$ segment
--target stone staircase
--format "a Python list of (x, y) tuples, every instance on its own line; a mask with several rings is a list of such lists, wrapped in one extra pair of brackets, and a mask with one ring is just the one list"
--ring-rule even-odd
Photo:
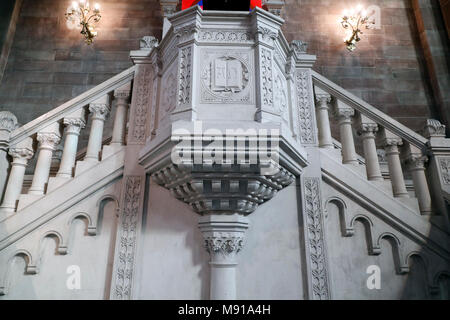
[[(131, 82), (134, 76), (133, 67), (118, 75), (22, 127), (12, 132), (10, 139), (10, 154), (13, 159), (0, 213), (0, 249), (3, 253), (1, 259), (3, 273), (0, 277), (0, 294), (6, 294), (8, 287), (8, 261), (13, 257), (18, 255), (25, 256), (27, 264), (26, 274), (36, 274), (39, 270), (41, 239), (53, 235), (58, 239), (57, 254), (67, 254), (71, 223), (77, 216), (67, 216), (68, 209), (82, 202), (123, 175), (125, 154), (125, 148), (128, 106), (131, 95)], [(31, 183), (27, 193), (22, 193), (25, 169), (28, 161), (33, 157), (37, 140), (37, 161)], [(54, 176), (50, 176), (53, 152), (61, 140), (64, 131), (65, 136), (62, 156), (58, 171)], [(108, 145), (103, 144), (103, 128), (113, 105), (116, 109), (112, 137), (107, 139)], [(88, 118), (92, 119), (87, 149), (78, 150), (78, 138), (81, 130), (85, 127)], [(96, 235), (98, 211), (82, 214), (88, 221), (88, 235)]]
[[(110, 196), (122, 210), (122, 233), (117, 237), (115, 262), (118, 268), (116, 280), (121, 286), (112, 296), (131, 297), (131, 275), (140, 220), (143, 210), (145, 184), (150, 176), (201, 215), (216, 214), (209, 222), (204, 216), (201, 223), (211, 255), (218, 257), (216, 266), (225, 261), (217, 253), (217, 229), (221, 234), (238, 232), (232, 252), (241, 247), (248, 222), (244, 216), (233, 222), (233, 215), (248, 216), (298, 179), (302, 183), (301, 202), (306, 252), (313, 252), (310, 259), (311, 282), (317, 284), (311, 298), (330, 298), (326, 288), (326, 262), (322, 215), (333, 205), (338, 208), (343, 238), (355, 234), (355, 222), (362, 221), (367, 225), (368, 255), (381, 255), (381, 240), (388, 239), (393, 243), (397, 274), (408, 272), (408, 258), (415, 254), (425, 255), (432, 266), (427, 276), (432, 287), (435, 275), (447, 269), (450, 258), (448, 199), (450, 192), (450, 139), (445, 138), (445, 127), (435, 120), (429, 120), (422, 136), (312, 70), (315, 57), (307, 54), (303, 43), (297, 40), (289, 45), (279, 30), (282, 20), (258, 8), (249, 17), (262, 25), (241, 37), (229, 37), (234, 46), (248, 46), (247, 51), (229, 56), (253, 82), (246, 82), (244, 93), (248, 94), (248, 105), (228, 104), (229, 110), (220, 107), (233, 92), (229, 91), (207, 98), (218, 103), (195, 109), (201, 90), (203, 61), (194, 58), (190, 46), (203, 41), (205, 46), (216, 46), (223, 38), (197, 37), (198, 28), (221, 34), (216, 28), (215, 15), (193, 8), (171, 17), (171, 22), (182, 27), (171, 27), (159, 46), (153, 37), (144, 38), (139, 51), (131, 52), (136, 65), (24, 126), (16, 129), (12, 115), (8, 149), (13, 162), (0, 165), (11, 167), (0, 209), (0, 294), (6, 294), (9, 287), (9, 263), (15, 256), (23, 256), (26, 261), (26, 274), (36, 274), (39, 270), (41, 239), (50, 236), (57, 237), (57, 254), (67, 254), (70, 225), (79, 215), (87, 219), (87, 235), (96, 235), (100, 203), (104, 196), (97, 191), (112, 188), (112, 182), (120, 180), (120, 197)], [(210, 129), (278, 129), (280, 148), (270, 147), (279, 156), (278, 177), (253, 172), (252, 166), (219, 164), (219, 170), (210, 162), (200, 167), (175, 165), (171, 159), (177, 126), (183, 130), (199, 119)], [(104, 146), (104, 125), (114, 100), (116, 108), (112, 136)], [(37, 159), (30, 186), (22, 194), (26, 165), (34, 155)], [(89, 117), (91, 121), (87, 150), (79, 150), (78, 138)], [(62, 158), (56, 172), (51, 176), (52, 156), (63, 136)], [(187, 134), (193, 143), (192, 154), (202, 154), (204, 147), (189, 130)], [(191, 30), (185, 26), (187, 20), (200, 21), (200, 14), (210, 17)], [(214, 59), (222, 59), (222, 51), (204, 54), (212, 69)], [(354, 131), (362, 138), (363, 155), (357, 155)], [(383, 170), (378, 156), (380, 148), (386, 152), (387, 171)], [(246, 133), (229, 139), (233, 142), (251, 140)], [(333, 138), (331, 124), (336, 119), (340, 134)], [(127, 124), (131, 126), (135, 143), (128, 144)], [(265, 65), (250, 72), (254, 58)], [(261, 47), (256, 58), (249, 48), (254, 44)], [(245, 22), (249, 15), (241, 12), (234, 17)], [(95, 210), (83, 208), (90, 201), (94, 204)], [(405, 179), (405, 172), (413, 178), (410, 186)], [(131, 96), (133, 108), (127, 116)], [(269, 85), (276, 89), (273, 97)], [(223, 215), (231, 221), (221, 221)], [(254, 92), (261, 97), (253, 99)]]

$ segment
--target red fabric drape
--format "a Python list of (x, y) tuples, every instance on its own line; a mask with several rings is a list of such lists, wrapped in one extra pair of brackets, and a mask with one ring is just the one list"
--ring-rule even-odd
[[(182, 10), (186, 9), (198, 4), (198, 5), (202, 6), (203, 4), (201, 0), (182, 0)], [(248, 9), (252, 10), (256, 7), (262, 7), (262, 0), (250, 0), (250, 8)]]

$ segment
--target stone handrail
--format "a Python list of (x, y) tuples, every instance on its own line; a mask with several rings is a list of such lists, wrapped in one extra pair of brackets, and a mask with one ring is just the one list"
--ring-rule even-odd
[(424, 137), (410, 129), (376, 108), (353, 94), (344, 89), (318, 73), (312, 70), (312, 77), (314, 85), (320, 88), (332, 96), (338, 99), (347, 105), (356, 110), (363, 115), (376, 123), (382, 127), (387, 129), (396, 135), (407, 141), (421, 150), (425, 150), (428, 140)]
[[(18, 204), (23, 186), (25, 170), (30, 159), (36, 154), (37, 161), (34, 170), (32, 183), (27, 194), (30, 202), (45, 195), (50, 190), (50, 176), (53, 154), (57, 146), (63, 141), (63, 151), (58, 171), (53, 184), (64, 183), (75, 176), (75, 170), (79, 173), (87, 168), (97, 164), (102, 158), (103, 137), (104, 125), (111, 111), (113, 98), (116, 102), (115, 106), (116, 110), (110, 146), (114, 148), (123, 146), (125, 142), (128, 109), (131, 93), (132, 82), (135, 76), (136, 67), (133, 66), (99, 85), (17, 129), (11, 132), (9, 143), (9, 154), (12, 158), (11, 167), (0, 207), (0, 222), (19, 210)], [(78, 140), (81, 130), (85, 128), (89, 117), (91, 122), (88, 145), (84, 156), (79, 167), (77, 163)], [(7, 170), (10, 165), (3, 163), (2, 172)], [(2, 179), (1, 184), (5, 183), (7, 179)]]
[(133, 66), (122, 72), (93, 88), (80, 95), (43, 115), (20, 127), (11, 132), (10, 139), (10, 145), (14, 145), (26, 138), (36, 133), (41, 129), (57, 121), (60, 121), (66, 115), (86, 106), (105, 95), (126, 84), (133, 80), (135, 72), (135, 66)]
[[(384, 181), (377, 152), (379, 146), (385, 150), (389, 172), (389, 179), (392, 185), (393, 196), (400, 199), (409, 198), (410, 196), (405, 183), (404, 172), (409, 171), (413, 180), (415, 195), (418, 201), (419, 209), (422, 215), (429, 215), (433, 211), (429, 186), (426, 175), (426, 168), (428, 145), (428, 139), (411, 130), (369, 104), (325, 78), (316, 72), (312, 71), (312, 76), (316, 105), (316, 114), (319, 139), (319, 147), (325, 149), (334, 149), (335, 145), (332, 135), (330, 122), (334, 119), (338, 123), (343, 165), (359, 166), (361, 162), (356, 152), (354, 130), (361, 136), (364, 153), (364, 162), (368, 181)], [(334, 117), (330, 117), (330, 108)]]

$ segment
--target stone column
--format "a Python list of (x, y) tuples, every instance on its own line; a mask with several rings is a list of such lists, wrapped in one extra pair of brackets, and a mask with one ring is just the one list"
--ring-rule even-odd
[(385, 147), (389, 170), (391, 182), (393, 190), (394, 197), (405, 198), (409, 197), (406, 187), (402, 170), (400, 158), (400, 153), (398, 147), (402, 145), (403, 143), (402, 139), (388, 131), (384, 129), (383, 143)]
[(418, 200), (420, 211), (422, 215), (428, 215), (432, 214), (432, 203), (428, 183), (425, 172), (425, 164), (428, 160), (428, 157), (424, 156), (420, 150), (412, 145), (408, 145), (407, 157), (406, 161), (408, 169), (411, 173), (413, 180), (415, 192), (416, 197)]
[(331, 132), (329, 117), (329, 104), (331, 101), (331, 95), (317, 87), (315, 87), (315, 96), (317, 104), (316, 105), (316, 114), (318, 130), (319, 147), (326, 148), (334, 148)]
[(86, 155), (84, 161), (99, 161), (100, 157), (100, 153), (102, 148), (102, 143), (104, 123), (108, 116), (110, 112), (110, 99), (109, 95), (105, 95), (105, 96), (97, 100), (89, 105), (89, 110), (92, 114), (92, 120), (90, 133)]
[(373, 181), (383, 181), (384, 179), (382, 175), (378, 158), (376, 144), (375, 140), (376, 138), (376, 134), (378, 131), (378, 125), (374, 122), (367, 118), (361, 115), (360, 131), (363, 141), (363, 147), (364, 151), (365, 161), (367, 176), (368, 180)]
[(237, 214), (233, 215), (208, 215), (199, 217), (199, 227), (203, 234), (205, 242), (204, 245), (210, 256), (211, 279), (210, 280), (210, 300), (236, 300), (236, 272), (237, 262), (236, 257), (239, 251), (243, 248), (244, 242), (245, 232), (248, 228), (249, 223), (247, 218)]
[(120, 146), (124, 145), (125, 140), (125, 136), (127, 121), (127, 116), (130, 96), (131, 84), (129, 83), (114, 91), (114, 96), (116, 100), (116, 112), (114, 122), (112, 137), (111, 145), (116, 145)]
[(15, 211), (16, 207), (16, 203), (21, 193), (23, 185), (25, 170), (29, 160), (34, 156), (33, 147), (33, 138), (27, 138), (16, 145), (11, 147), (9, 153), (13, 159), (12, 165), (8, 181), (2, 204), (0, 208), (0, 212), (5, 213), (10, 213)]
[(340, 132), (340, 136), (342, 148), (343, 164), (358, 164), (356, 154), (353, 134), (352, 129), (352, 118), (355, 114), (354, 109), (346, 105), (342, 101), (337, 100), (336, 102), (335, 115), (339, 122)]
[(76, 156), (78, 145), (78, 140), (80, 133), (81, 129), (85, 127), (84, 113), (84, 109), (81, 109), (82, 114), (78, 117), (74, 118), (70, 117), (64, 118), (64, 124), (66, 127), (66, 137), (65, 139), (63, 153), (59, 170), (56, 177), (67, 178), (72, 178), (73, 170), (75, 166)]
[(11, 112), (5, 111), (0, 111), (0, 201), (5, 189), (7, 180), (9, 167), (8, 150), (9, 146), (10, 134), (17, 126), (17, 119)]
[(44, 194), (46, 185), (48, 182), (52, 159), (52, 155), (55, 148), (57, 144), (59, 144), (61, 137), (59, 131), (59, 124), (55, 122), (55, 124), (45, 129), (37, 134), (37, 139), (39, 143), (39, 153), (37, 162), (33, 178), (32, 184), (29, 190), (29, 194), (42, 195)]

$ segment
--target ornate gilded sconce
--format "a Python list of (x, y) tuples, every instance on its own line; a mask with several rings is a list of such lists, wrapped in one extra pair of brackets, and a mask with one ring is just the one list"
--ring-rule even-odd
[(81, 34), (85, 37), (85, 41), (88, 45), (92, 44), (93, 40), (97, 35), (97, 33), (93, 24), (97, 23), (101, 20), (100, 8), (99, 4), (96, 3), (92, 9), (90, 6), (89, 1), (83, 0), (77, 0), (79, 1), (74, 1), (68, 11), (65, 15), (66, 19), (72, 23), (81, 27)]
[(360, 30), (364, 28), (369, 29), (374, 23), (374, 21), (370, 19), (366, 10), (364, 10), (362, 5), (358, 5), (356, 9), (344, 10), (343, 15), (341, 22), (343, 28), (347, 30), (347, 35), (344, 40), (348, 50), (352, 52), (356, 49), (356, 43), (360, 41), (361, 39), (360, 35), (364, 33)]

